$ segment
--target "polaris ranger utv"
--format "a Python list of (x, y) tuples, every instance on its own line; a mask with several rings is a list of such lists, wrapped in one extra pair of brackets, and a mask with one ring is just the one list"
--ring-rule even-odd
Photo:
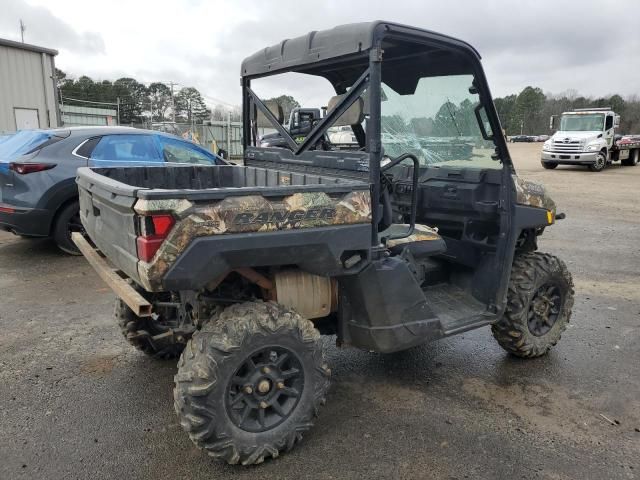
[[(416, 28), (381, 21), (336, 27), (288, 40), (250, 56), (242, 64), (244, 165), (116, 168), (80, 168), (78, 176), (82, 222), (95, 247), (78, 234), (74, 238), (82, 252), (118, 295), (114, 313), (128, 341), (148, 355), (179, 358), (174, 390), (175, 408), (181, 424), (197, 446), (230, 463), (255, 464), (291, 449), (311, 425), (327, 393), (330, 371), (323, 358), (320, 334), (336, 335), (337, 344), (377, 352), (394, 352), (490, 324), (499, 345), (514, 355), (530, 358), (545, 354), (559, 339), (571, 316), (574, 284), (564, 263), (553, 255), (537, 252), (537, 237), (560, 216), (542, 187), (516, 177), (477, 52), (470, 45), (454, 38)], [(335, 92), (326, 114), (299, 144), (253, 90), (254, 80), (286, 72), (296, 72), (327, 79)], [(352, 128), (360, 146), (342, 150), (327, 141), (327, 128), (347, 125)], [(276, 130), (285, 141), (285, 147), (261, 147), (257, 133), (264, 124)]]

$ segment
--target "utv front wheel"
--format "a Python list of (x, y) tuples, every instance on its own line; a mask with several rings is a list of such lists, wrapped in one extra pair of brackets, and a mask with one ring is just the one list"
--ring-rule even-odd
[(310, 428), (329, 386), (329, 371), (324, 363), (319, 333), (310, 322), (291, 310), (274, 303), (249, 302), (230, 306), (193, 336), (180, 359), (175, 379), (174, 404), (180, 423), (195, 444), (215, 457), (221, 458), (232, 464), (258, 464), (268, 457), (277, 457), (281, 451), (289, 451), (302, 437), (302, 433)]
[(558, 342), (570, 319), (574, 293), (572, 278), (564, 262), (552, 255), (536, 252), (518, 255), (514, 260), (508, 289), (506, 310), (502, 318), (492, 326), (492, 332), (497, 341), (507, 351), (522, 358), (531, 358), (543, 355)]

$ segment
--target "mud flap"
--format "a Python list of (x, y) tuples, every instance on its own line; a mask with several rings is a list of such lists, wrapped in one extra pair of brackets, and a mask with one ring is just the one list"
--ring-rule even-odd
[(397, 257), (389, 257), (374, 262), (359, 274), (339, 279), (341, 330), (344, 342), (363, 349), (384, 353), (399, 351), (444, 336), (440, 321), (427, 304), (425, 296), (418, 283), (405, 262)]

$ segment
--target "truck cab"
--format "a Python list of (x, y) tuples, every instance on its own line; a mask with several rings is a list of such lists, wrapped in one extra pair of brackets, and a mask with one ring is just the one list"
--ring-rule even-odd
[[(586, 165), (593, 171), (601, 171), (611, 162), (617, 160), (614, 137), (615, 129), (619, 126), (620, 118), (610, 107), (600, 108), (576, 109), (561, 114), (557, 126), (558, 130), (544, 143), (543, 148), (541, 162), (544, 168), (552, 169), (560, 165)], [(550, 130), (556, 127), (557, 116), (552, 116), (550, 120)]]

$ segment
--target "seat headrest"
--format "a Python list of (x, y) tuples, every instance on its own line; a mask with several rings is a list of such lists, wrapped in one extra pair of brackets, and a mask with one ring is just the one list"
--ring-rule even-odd
[[(267, 108), (268, 108), (281, 125), (284, 120), (284, 112), (282, 106), (274, 100), (263, 102)], [(272, 124), (262, 112), (254, 104), (254, 113), (256, 116), (256, 124), (258, 127), (273, 128)]]
[[(364, 119), (364, 102), (361, 96), (333, 123), (333, 126), (345, 126), (356, 125), (362, 123)], [(338, 95), (331, 98), (328, 103), (327, 110), (329, 114), (346, 94)]]

